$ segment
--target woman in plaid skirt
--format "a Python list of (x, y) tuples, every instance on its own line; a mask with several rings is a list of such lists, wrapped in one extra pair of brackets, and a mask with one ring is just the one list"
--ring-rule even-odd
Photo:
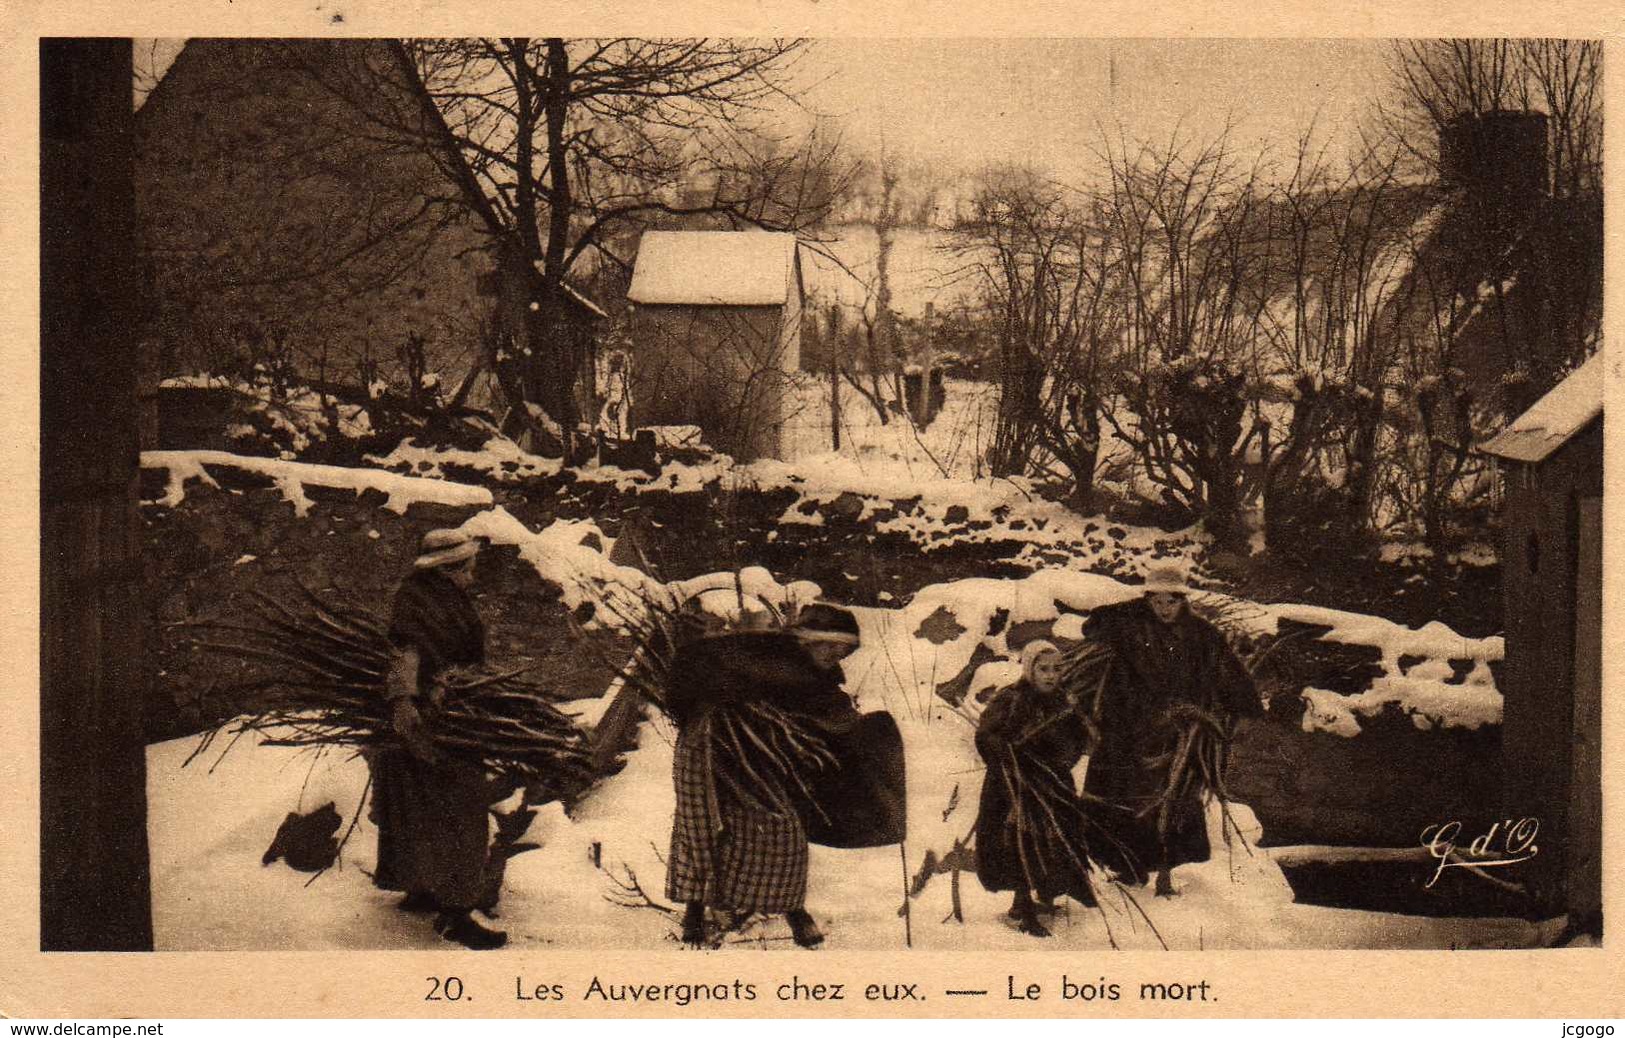
[[(804, 906), (808, 868), (808, 837), (800, 812), (805, 809), (806, 770), (815, 766), (816, 751), (770, 752), (759, 748), (805, 737), (809, 746), (817, 746), (819, 734), (856, 721), (858, 714), (843, 688), (840, 660), (859, 647), (857, 619), (847, 610), (819, 604), (807, 607), (788, 632), (757, 632), (696, 640), (679, 650), (672, 666), (667, 704), (680, 729), (674, 757), (675, 812), (667, 874), (666, 896), (686, 904), (682, 939), (691, 946), (703, 943), (706, 906), (736, 913), (785, 914), (797, 945), (814, 948), (825, 938)], [(760, 713), (752, 714), (753, 705), (771, 710), (789, 736), (764, 737)]]

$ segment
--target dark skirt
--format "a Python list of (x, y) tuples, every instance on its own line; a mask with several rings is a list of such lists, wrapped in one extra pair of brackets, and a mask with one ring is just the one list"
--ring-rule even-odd
[(666, 897), (677, 902), (700, 902), (716, 908), (776, 914), (804, 907), (808, 872), (808, 836), (801, 820), (793, 811), (778, 813), (735, 803), (719, 793), (712, 778), (710, 717), (701, 717), (684, 728), (677, 741), (673, 768), (676, 803), (667, 868)]
[[(1141, 754), (1128, 749), (1102, 747), (1090, 760), (1085, 780), (1085, 792), (1115, 805), (1115, 810), (1096, 813), (1103, 829), (1109, 836), (1098, 859), (1128, 883), (1143, 884), (1151, 871), (1206, 860), (1211, 856), (1201, 790), (1194, 785), (1163, 803), (1169, 777), (1166, 767), (1146, 766)], [(1159, 829), (1159, 815), (1166, 813), (1167, 839), (1165, 847)]]
[(1091, 819), (1073, 790), (1070, 771), (1018, 752), (1010, 759), (996, 755), (988, 763), (982, 787), (975, 829), (976, 872), (979, 881), (988, 891), (1033, 891), (1044, 900), (1067, 894), (1087, 906), (1096, 903), (1089, 877), (1090, 862), (1097, 857), (1091, 846)]
[(374, 881), (381, 889), (427, 894), (449, 909), (494, 906), (501, 881), (501, 861), (491, 861), (488, 810), (494, 788), (480, 768), (456, 762), (424, 763), (401, 749), (382, 749), (367, 755), (372, 773), (372, 818), (378, 829), (378, 858)]

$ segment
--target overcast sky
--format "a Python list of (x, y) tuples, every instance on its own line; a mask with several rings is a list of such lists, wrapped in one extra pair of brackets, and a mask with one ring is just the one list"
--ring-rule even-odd
[[(1197, 139), (1208, 139), (1233, 119), (1238, 143), (1251, 153), (1259, 143), (1286, 150), (1312, 121), (1331, 139), (1343, 138), (1385, 88), (1384, 61), (1390, 45), (1382, 40), (876, 39), (818, 39), (795, 73), (809, 109), (841, 120), (850, 144), (868, 151), (888, 150), (969, 171), (1002, 160), (1028, 161), (1065, 179), (1079, 178), (1102, 131), (1164, 140), (1176, 129)], [(137, 66), (166, 67), (181, 42), (142, 40), (136, 46)]]
[(974, 169), (995, 161), (1029, 161), (1069, 180), (1084, 164), (1103, 131), (1164, 140), (1176, 130), (1205, 140), (1233, 119), (1239, 144), (1264, 143), (1287, 150), (1310, 123), (1332, 138), (1348, 133), (1386, 86), (1384, 73), (1388, 42), (1375, 40), (1028, 40), (1012, 39), (819, 40), (802, 73), (821, 82), (806, 93), (811, 107), (843, 118), (852, 144), (875, 149), (883, 140), (888, 150)]

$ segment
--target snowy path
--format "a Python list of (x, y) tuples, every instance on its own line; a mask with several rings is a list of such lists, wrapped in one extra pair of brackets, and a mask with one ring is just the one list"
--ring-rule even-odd
[[(194, 739), (158, 744), (149, 750), (149, 831), (152, 843), (155, 924), (158, 948), (195, 950), (428, 948), (438, 945), (425, 919), (394, 910), (394, 897), (370, 886), (375, 832), (363, 816), (349, 840), (340, 866), (316, 878), (259, 860), (285, 814), (334, 801), (347, 826), (367, 778), (362, 761), (240, 743), (209, 773), (212, 756), (181, 768)], [(515, 948), (676, 949), (673, 918), (656, 910), (612, 904), (613, 877), (629, 866), (650, 896), (663, 903), (663, 857), (672, 811), (669, 734), (656, 722), (644, 725), (641, 744), (622, 773), (607, 781), (568, 820), (556, 804), (540, 811), (528, 836), (543, 845), (510, 861), (500, 921)], [(1215, 859), (1175, 870), (1177, 898), (1155, 900), (1135, 891), (1163, 940), (1172, 948), (1522, 947), (1540, 942), (1536, 926), (1517, 920), (1432, 919), (1295, 905), (1281, 872), (1267, 857), (1238, 849), (1228, 856), (1218, 841)], [(827, 930), (831, 949), (902, 950), (905, 930), (899, 915), (903, 867), (896, 847), (860, 851), (813, 848), (809, 904)], [(930, 721), (905, 721), (911, 807), (910, 872), (918, 869), (926, 849), (947, 850), (947, 833), (964, 831), (973, 817), (980, 774), (967, 758), (969, 726), (946, 716)], [(945, 922), (950, 912), (949, 876), (940, 875), (911, 904), (914, 949), (1028, 949), (1036, 944), (1004, 923), (1007, 895), (988, 894), (968, 874), (961, 879), (965, 923)], [(1123, 900), (1108, 894), (1104, 914), (1073, 907), (1054, 922), (1056, 949), (1159, 948), (1159, 941)], [(789, 947), (782, 920), (751, 928), (725, 946), (731, 950)], [(960, 785), (959, 804), (944, 823), (943, 809), (954, 784)], [(599, 843), (604, 870), (592, 865), (593, 843)]]

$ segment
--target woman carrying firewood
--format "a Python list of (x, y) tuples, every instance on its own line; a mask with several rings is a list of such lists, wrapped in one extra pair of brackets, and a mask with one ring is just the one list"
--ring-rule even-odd
[(1088, 746), (1088, 724), (1060, 688), (1061, 655), (1055, 645), (1043, 640), (1030, 642), (1021, 651), (1022, 678), (999, 692), (982, 713), (974, 741), (986, 765), (975, 829), (976, 872), (987, 891), (1014, 890), (1014, 899), (1008, 913), (1024, 933), (1046, 938), (1050, 934), (1039, 918), (1040, 904), (1053, 913), (1055, 896), (1066, 894), (1086, 905), (1096, 904), (1088, 876), (1087, 820), (1075, 792), (1072, 771)]
[(1100, 733), (1086, 772), (1085, 792), (1119, 807), (1100, 816), (1113, 832), (1111, 866), (1125, 879), (1141, 885), (1157, 870), (1156, 895), (1172, 895), (1171, 870), (1182, 863), (1204, 861), (1211, 855), (1203, 804), (1210, 795), (1222, 796), (1225, 759), (1237, 719), (1262, 715), (1263, 708), (1251, 676), (1215, 626), (1192, 613), (1186, 601), (1188, 587), (1176, 566), (1157, 566), (1148, 571), (1142, 598), (1093, 611), (1083, 630), (1085, 640), (1110, 652), (1110, 665), (1091, 711)]
[(682, 940), (693, 947), (704, 943), (707, 906), (736, 914), (784, 914), (799, 947), (817, 947), (825, 938), (805, 906), (810, 839), (802, 815), (808, 808), (813, 772), (836, 764), (828, 748), (828, 736), (859, 717), (842, 684), (841, 659), (858, 649), (860, 632), (854, 614), (832, 605), (807, 605), (789, 629), (694, 638), (678, 648), (670, 668), (664, 703), (679, 729), (674, 759), (676, 802), (666, 884), (667, 898), (685, 905)]
[(485, 630), (468, 590), (473, 582), (479, 543), (460, 530), (440, 529), (425, 534), (413, 571), (402, 583), (395, 597), (387, 635), (393, 648), (385, 689), (393, 728), (401, 746), (378, 747), (367, 754), (372, 772), (372, 817), (378, 827), (378, 859), (374, 882), (382, 889), (405, 892), (398, 908), (410, 912), (437, 912), (435, 930), (447, 939), (473, 949), (494, 949), (506, 943), (506, 933), (484, 926), (472, 916), (475, 909), (492, 912), (500, 890), (500, 863), (491, 861), (488, 808), (499, 792), (482, 768), (471, 761), (450, 759), (431, 742), (426, 722), (443, 706), (444, 685), (437, 680), (447, 668), (479, 665), (485, 658)]

